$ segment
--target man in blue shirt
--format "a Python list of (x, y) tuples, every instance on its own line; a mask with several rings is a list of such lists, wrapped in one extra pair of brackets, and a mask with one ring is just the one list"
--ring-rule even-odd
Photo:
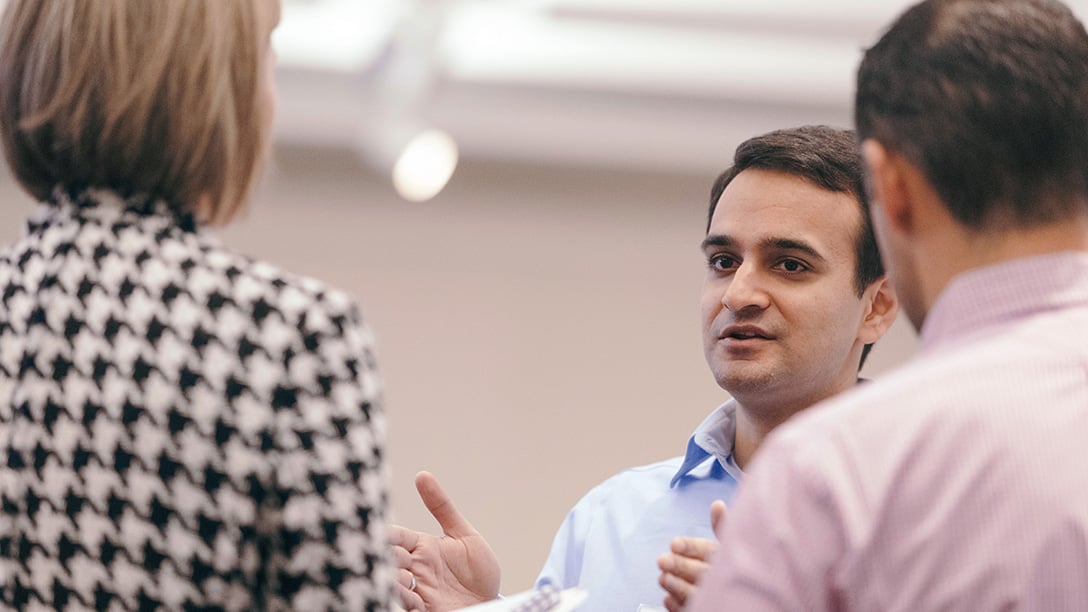
[[(702, 323), (705, 358), (719, 385), (733, 397), (706, 418), (690, 438), (685, 456), (622, 472), (593, 489), (573, 508), (560, 528), (538, 583), (583, 587), (589, 596), (578, 610), (633, 612), (656, 607), (681, 608), (716, 545), (709, 511), (716, 500), (730, 501), (746, 465), (767, 433), (797, 412), (852, 387), (869, 348), (892, 324), (899, 306), (886, 280), (865, 207), (860, 158), (853, 132), (824, 127), (805, 127), (774, 132), (745, 141), (736, 150), (733, 165), (716, 180), (711, 195), (707, 234), (702, 246), (707, 265), (702, 297)], [(488, 544), (458, 512), (430, 473), (416, 477), (420, 495), (445, 532), (441, 538), (397, 527), (391, 529), (402, 601), (406, 609), (448, 610), (496, 598), (500, 567)], [(719, 520), (725, 509), (719, 502), (712, 513)]]

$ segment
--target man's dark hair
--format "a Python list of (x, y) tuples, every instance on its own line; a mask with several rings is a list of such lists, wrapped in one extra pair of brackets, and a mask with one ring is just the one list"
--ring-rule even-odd
[[(707, 225), (708, 232), (719, 199), (726, 188), (745, 169), (759, 169), (783, 172), (808, 181), (831, 192), (848, 193), (858, 202), (860, 220), (858, 233), (855, 239), (855, 288), (859, 297), (875, 281), (885, 274), (867, 208), (867, 200), (863, 182), (862, 161), (854, 131), (822, 126), (804, 126), (796, 128), (780, 130), (752, 138), (740, 144), (735, 151), (733, 165), (718, 176), (712, 187)], [(862, 366), (873, 345), (865, 345), (861, 359)]]
[(1017, 223), (1028, 226), (1057, 221), (1082, 212), (1088, 189), (1088, 33), (1065, 5), (1049, 0), (928, 0), (908, 9), (864, 56), (858, 72), (855, 118), (860, 138), (876, 140), (922, 170), (955, 219), (966, 227), (981, 230)]

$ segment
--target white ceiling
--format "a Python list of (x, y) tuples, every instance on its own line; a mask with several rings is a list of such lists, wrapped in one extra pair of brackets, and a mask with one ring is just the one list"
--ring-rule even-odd
[[(906, 0), (762, 0), (758, 2), (716, 0), (284, 0), (284, 18), (275, 38), (280, 57), (280, 138), (320, 146), (363, 147), (389, 122), (413, 115), (451, 131), (467, 156), (537, 162), (706, 173), (722, 169), (739, 140), (770, 129), (805, 123), (849, 125), (854, 72), (862, 50), (910, 2)], [(1088, 0), (1071, 3), (1084, 16)]]

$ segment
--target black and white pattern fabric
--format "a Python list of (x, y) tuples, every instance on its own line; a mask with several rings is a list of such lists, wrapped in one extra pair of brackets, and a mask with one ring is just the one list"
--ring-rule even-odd
[(560, 601), (560, 589), (553, 584), (549, 583), (545, 583), (533, 591), (532, 595), (524, 602), (515, 607), (512, 612), (548, 612), (557, 606)]
[(385, 610), (392, 604), (393, 585), (384, 532), (387, 495), (382, 453), (384, 432), (370, 338), (349, 298), (312, 280), (295, 277), (224, 249), (214, 237), (165, 205), (93, 190), (70, 194), (58, 189), (51, 201), (35, 208), (24, 237), (0, 255), (0, 607), (17, 609), (98, 610), (207, 609)]

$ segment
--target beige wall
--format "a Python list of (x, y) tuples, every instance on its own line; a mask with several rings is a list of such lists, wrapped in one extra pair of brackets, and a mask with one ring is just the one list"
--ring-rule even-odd
[[(477, 162), (464, 166), (440, 199), (424, 205), (403, 203), (348, 155), (285, 150), (248, 216), (224, 231), (225, 240), (238, 249), (300, 273), (319, 277), (355, 295), (377, 335), (379, 358), (386, 385), (393, 509), (397, 521), (416, 528), (434, 529), (411, 485), (414, 473), (425, 468), (437, 473), (469, 519), (489, 538), (504, 565), (503, 591), (511, 592), (530, 587), (564, 514), (586, 490), (620, 469), (681, 454), (691, 429), (726, 396), (714, 383), (702, 359), (698, 327), (698, 294), (704, 265), (698, 252), (711, 176), (654, 175)], [(913, 351), (913, 337), (901, 322), (873, 354), (867, 373), (875, 376)], [(5, 242), (17, 235), (28, 205), (6, 177), (0, 179), (0, 235)]]

